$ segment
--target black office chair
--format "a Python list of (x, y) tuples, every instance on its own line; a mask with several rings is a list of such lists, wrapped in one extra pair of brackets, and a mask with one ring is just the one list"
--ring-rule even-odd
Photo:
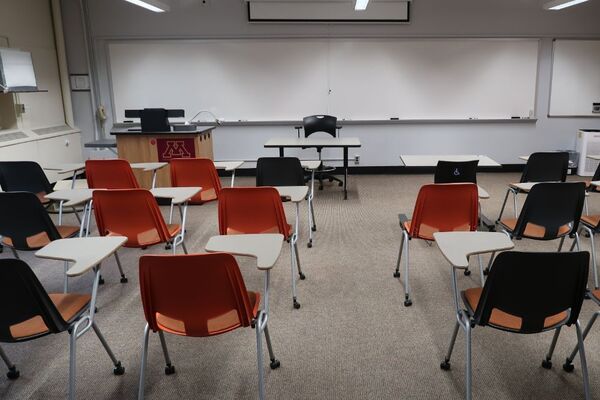
[[(342, 127), (337, 125), (337, 117), (326, 115), (314, 115), (303, 118), (303, 126), (296, 128), (300, 137), (300, 129), (303, 127), (304, 131), (304, 137), (308, 137), (313, 134), (319, 132), (324, 132), (334, 137), (339, 137), (339, 131)], [(335, 169), (333, 166), (326, 166), (322, 164), (315, 174), (315, 178), (319, 181), (319, 190), (323, 190), (323, 180), (327, 178), (330, 182), (337, 181), (339, 186), (343, 186), (343, 181), (332, 174)], [(317, 147), (316, 149), (318, 153), (319, 160), (322, 160), (322, 147)], [(310, 178), (304, 178), (307, 180)]]
[[(16, 259), (0, 259), (0, 343), (19, 343), (39, 338), (51, 334), (56, 334), (67, 331), (70, 335), (70, 349), (71, 353), (70, 362), (69, 398), (74, 398), (75, 394), (76, 370), (75, 359), (77, 339), (91, 327), (98, 337), (113, 363), (114, 367), (113, 374), (118, 375), (124, 374), (124, 368), (115, 357), (95, 322), (91, 322), (88, 316), (92, 296), (88, 294), (48, 294), (28, 265), (23, 261)], [(12, 380), (19, 378), (20, 373), (0, 346), (0, 356), (8, 368), (7, 377)], [(87, 326), (90, 321), (92, 326)]]
[(43, 196), (52, 192), (53, 188), (43, 170), (38, 163), (31, 161), (0, 161), (0, 185), (4, 192), (22, 191), (34, 193), (44, 205), (48, 205), (52, 202)]
[[(567, 177), (569, 158), (569, 153), (565, 152), (538, 152), (530, 155), (527, 162), (519, 183), (532, 182), (565, 182)], [(507, 190), (499, 216), (496, 222), (499, 222), (502, 217), (509, 194), (513, 194), (513, 203), (516, 219), (517, 213), (517, 195), (524, 192), (510, 186)]]
[[(461, 295), (465, 308), (460, 309), (455, 281), (453, 286), (456, 303), (458, 320), (455, 326), (447, 354), (440, 366), (442, 370), (450, 370), (450, 360), (459, 327), (465, 331), (467, 344), (466, 357), (466, 398), (471, 399), (471, 381), (472, 369), (471, 360), (471, 344), (472, 330), (478, 326), (489, 326), (496, 329), (512, 333), (531, 334), (554, 330), (554, 336), (548, 353), (541, 366), (548, 369), (552, 366), (551, 358), (562, 327), (575, 325), (581, 361), (585, 398), (590, 399), (588, 374), (585, 356), (583, 336), (578, 318), (585, 295), (588, 275), (589, 252), (541, 253), (527, 253), (510, 251), (499, 254), (495, 261), (483, 288), (474, 288), (463, 291)], [(452, 277), (456, 282), (456, 273)]]
[(479, 160), (465, 161), (447, 161), (439, 160), (434, 173), (434, 183), (473, 183), (477, 184), (477, 177), (476, 179), (477, 168)]

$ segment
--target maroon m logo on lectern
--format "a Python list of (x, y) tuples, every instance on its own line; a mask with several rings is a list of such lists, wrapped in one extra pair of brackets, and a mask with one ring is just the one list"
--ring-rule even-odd
[(195, 152), (194, 139), (190, 138), (191, 139), (156, 139), (158, 158), (160, 162), (168, 161), (172, 159), (181, 158), (195, 158)]

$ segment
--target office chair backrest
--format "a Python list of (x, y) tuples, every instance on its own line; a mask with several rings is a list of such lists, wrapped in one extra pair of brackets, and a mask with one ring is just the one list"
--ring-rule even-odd
[(128, 237), (125, 247), (143, 247), (159, 243), (163, 243), (169, 240), (169, 234), (168, 229), (155, 199), (149, 191), (144, 189), (124, 189), (122, 190), (98, 190), (93, 192), (94, 212), (100, 236), (112, 235), (119, 235)]
[(585, 184), (582, 182), (572, 182), (568, 183), (542, 183), (534, 185), (530, 191), (527, 197), (517, 220), (513, 234), (516, 238), (524, 235), (528, 223), (534, 224), (545, 229), (543, 235), (537, 239), (548, 240), (557, 238), (562, 227), (569, 225), (571, 228), (569, 233), (576, 233), (577, 231), (585, 199)]
[(36, 195), (30, 192), (2, 192), (0, 195), (0, 235), (11, 239), (13, 247), (18, 250), (32, 250), (38, 248), (30, 244), (27, 239), (44, 233), (50, 241), (60, 239), (61, 237), (55, 225), (49, 216), (47, 212)]
[(140, 187), (128, 161), (120, 159), (107, 159), (105, 160), (87, 160), (85, 164), (88, 187), (98, 189), (134, 189)]
[(436, 167), (434, 175), (434, 183), (477, 183), (476, 173), (479, 160), (465, 161), (447, 161), (439, 160)]
[[(46, 292), (34, 273), (24, 261), (17, 259), (0, 259), (0, 342), (14, 342), (28, 340), (49, 333), (58, 333), (67, 329), (67, 324), (63, 319)], [(24, 337), (18, 335), (20, 324), (34, 318), (40, 318), (49, 330), (39, 335)]]
[(52, 186), (39, 164), (33, 161), (0, 161), (0, 186), (4, 192), (15, 191), (22, 191), (31, 192), (37, 195), (44, 195), (52, 192)]
[[(459, 183), (455, 184), (430, 184), (422, 186), (419, 192), (411, 221), (409, 234), (413, 237), (419, 237), (433, 241), (432, 232), (465, 231), (476, 231), (478, 224), (478, 190), (476, 185), (471, 183)], [(425, 237), (421, 232), (423, 227), (423, 233), (427, 232)]]
[(492, 311), (496, 309), (521, 319), (521, 326), (517, 333), (535, 333), (543, 331), (547, 325), (547, 318), (556, 316), (566, 311), (570, 311), (566, 324), (570, 325), (576, 322), (582, 305), (587, 285), (589, 257), (589, 252), (554, 252), (534, 253), (507, 251), (499, 254), (495, 260), (485, 283), (481, 297), (472, 319), (479, 325), (488, 325)]
[(569, 155), (567, 152), (538, 152), (530, 155), (522, 175), (520, 182), (549, 182), (553, 181), (565, 183), (568, 169)]
[(170, 164), (171, 184), (175, 187), (202, 187), (202, 191), (194, 196), (189, 203), (198, 204), (217, 199), (221, 190), (221, 183), (213, 161), (205, 158), (188, 158), (186, 159), (174, 159), (170, 160)]
[(256, 186), (305, 186), (304, 175), (304, 171), (298, 158), (292, 157), (262, 157), (257, 160), (257, 165)]
[(218, 209), (219, 221), (219, 230), (221, 235), (232, 234), (282, 233), (286, 239), (290, 234), (281, 198), (278, 191), (271, 187), (242, 187), (238, 188), (224, 188), (221, 192)]
[(224, 253), (215, 253), (211, 254), (177, 255), (145, 255), (140, 258), (139, 271), (142, 302), (146, 319), (153, 331), (163, 330), (174, 334), (199, 337), (217, 335), (242, 327), (249, 327), (255, 314), (237, 263), (232, 255)]
[(314, 115), (312, 116), (308, 116), (303, 118), (304, 135), (308, 137), (312, 134), (318, 132), (325, 132), (333, 137), (337, 137), (336, 125), (337, 127), (337, 118), (333, 116), (325, 115)]

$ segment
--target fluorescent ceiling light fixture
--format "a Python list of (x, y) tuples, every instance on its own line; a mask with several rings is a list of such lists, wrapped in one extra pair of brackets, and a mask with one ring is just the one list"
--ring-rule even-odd
[(551, 10), (559, 10), (572, 6), (589, 1), (587, 0), (555, 0), (544, 4), (544, 9)]
[(355, 10), (366, 10), (369, 0), (356, 0), (355, 6)]
[(169, 11), (171, 8), (167, 5), (159, 1), (155, 0), (124, 0), (126, 1), (154, 12), (162, 12)]

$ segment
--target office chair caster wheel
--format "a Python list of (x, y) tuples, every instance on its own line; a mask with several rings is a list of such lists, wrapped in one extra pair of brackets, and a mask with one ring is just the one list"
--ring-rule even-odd
[(99, 281), (99, 285), (101, 285), (105, 284), (105, 281), (103, 277), (101, 276), (100, 275)]
[(464, 269), (464, 274), (465, 276), (469, 276), (471, 275), (471, 271), (467, 269), (465, 271)]
[(299, 274), (300, 280), (305, 280), (306, 278), (306, 276), (302, 273)]
[(393, 277), (398, 278), (400, 278), (400, 273), (399, 271), (395, 271), (393, 274)]
[(10, 380), (15, 380), (19, 378), (20, 376), (20, 371), (17, 370), (15, 366), (14, 366), (10, 368), (6, 375)]
[(312, 242), (308, 242), (307, 245), (308, 248), (312, 248)]
[(451, 369), (451, 365), (449, 361), (448, 360), (444, 360), (440, 365), (440, 368), (445, 371), (449, 371)]
[(314, 226), (311, 228), (314, 233), (317, 229), (316, 226)]
[(121, 283), (126, 283), (128, 282), (128, 278), (124, 276), (122, 276), (120, 280)]
[(299, 304), (294, 298), (293, 305), (294, 309), (299, 309), (301, 306), (300, 302)]
[(113, 371), (114, 375), (123, 375), (125, 371), (125, 368), (122, 366), (120, 360), (115, 366), (115, 367)]
[(413, 306), (412, 305), (412, 300), (408, 298), (406, 298), (404, 302), (404, 306), (407, 307)]
[(548, 359), (546, 359), (542, 361), (542, 367), (545, 369), (552, 369), (552, 362)]
[(175, 373), (175, 369), (174, 365), (170, 364), (168, 364), (165, 368), (165, 375), (171, 375)]
[(281, 364), (279, 360), (275, 359), (272, 359), (270, 363), (270, 368), (273, 370), (279, 368)]
[(170, 244), (166, 244), (165, 247), (166, 250), (168, 250), (172, 249), (172, 245)]
[(570, 362), (567, 360), (563, 365), (563, 370), (566, 372), (570, 373), (574, 371), (574, 365)]

